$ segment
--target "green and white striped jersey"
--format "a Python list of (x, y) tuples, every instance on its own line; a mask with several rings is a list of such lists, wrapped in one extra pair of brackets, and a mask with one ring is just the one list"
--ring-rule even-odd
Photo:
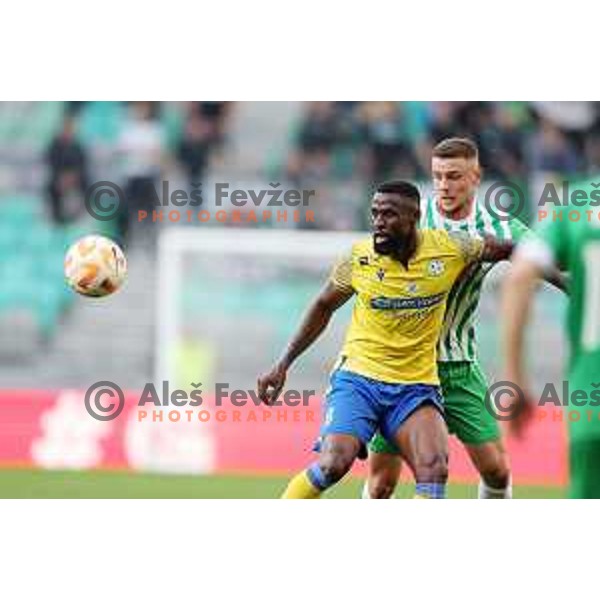
[[(464, 271), (454, 285), (448, 296), (445, 318), (438, 346), (438, 361), (448, 362), (459, 361), (474, 361), (477, 357), (477, 344), (475, 326), (476, 313), (480, 298), (484, 278), (494, 265), (490, 263), (476, 263)], [(443, 229), (450, 231), (461, 231), (480, 236), (491, 235), (503, 240), (510, 239), (518, 241), (530, 230), (516, 218), (509, 221), (496, 219), (485, 207), (475, 200), (471, 214), (462, 220), (451, 220), (440, 214), (433, 198), (423, 199), (420, 228)]]

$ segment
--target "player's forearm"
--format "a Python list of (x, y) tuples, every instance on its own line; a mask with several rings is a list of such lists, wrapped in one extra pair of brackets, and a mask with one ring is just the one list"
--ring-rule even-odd
[(484, 245), (480, 259), (481, 261), (488, 262), (497, 262), (509, 259), (515, 247), (514, 241), (508, 240), (503, 240), (490, 236), (486, 236), (484, 240)]
[(524, 370), (523, 356), (524, 334), (525, 327), (529, 317), (530, 308), (538, 279), (535, 266), (525, 261), (518, 261), (507, 275), (502, 292), (502, 309), (503, 337), (504, 354), (507, 373), (518, 383), (523, 381)]
[(278, 363), (287, 370), (300, 355), (315, 342), (327, 326), (334, 311), (331, 307), (318, 300), (311, 305), (302, 322), (298, 331), (289, 344)]

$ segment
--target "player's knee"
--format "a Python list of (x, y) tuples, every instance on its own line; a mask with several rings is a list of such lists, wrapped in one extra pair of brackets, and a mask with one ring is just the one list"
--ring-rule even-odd
[(482, 471), (481, 477), (490, 488), (501, 489), (505, 489), (510, 484), (510, 470), (508, 462), (505, 458), (501, 458)]
[(386, 468), (378, 468), (375, 470), (370, 472), (368, 478), (368, 484), (369, 497), (373, 499), (388, 499), (392, 497), (397, 483), (398, 474), (394, 469)]
[(427, 453), (422, 453), (419, 457), (415, 466), (415, 477), (417, 482), (440, 483), (446, 483), (448, 476), (448, 457), (446, 453), (439, 451), (434, 451)]
[(391, 498), (394, 492), (396, 484), (395, 480), (380, 475), (369, 478), (368, 483), (369, 497), (373, 499), (387, 499)]
[(332, 485), (336, 483), (346, 475), (352, 466), (355, 456), (351, 450), (343, 448), (333, 448), (323, 454), (319, 462), (321, 470), (326, 478)]

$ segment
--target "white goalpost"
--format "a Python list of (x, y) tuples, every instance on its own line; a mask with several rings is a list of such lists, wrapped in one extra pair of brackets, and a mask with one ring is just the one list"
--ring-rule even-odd
[[(161, 232), (158, 249), (157, 316), (155, 363), (155, 380), (186, 383), (185, 371), (197, 377), (201, 376), (211, 381), (229, 376), (245, 384), (256, 374), (250, 370), (261, 362), (266, 369), (281, 350), (282, 338), (296, 325), (307, 303), (323, 285), (334, 261), (351, 248), (352, 243), (368, 234), (364, 232), (321, 232), (307, 231), (222, 228), (171, 227)], [(320, 360), (323, 364), (320, 373), (309, 367), (304, 376), (323, 376), (323, 371), (335, 356), (347, 318), (347, 312), (331, 327), (333, 334), (325, 344), (321, 344), (316, 357), (308, 366), (316, 367)]]

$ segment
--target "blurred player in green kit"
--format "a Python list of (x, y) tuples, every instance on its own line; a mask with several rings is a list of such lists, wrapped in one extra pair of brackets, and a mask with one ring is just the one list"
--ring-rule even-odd
[(569, 420), (571, 496), (577, 498), (600, 498), (600, 410), (598, 406), (600, 387), (600, 211), (569, 207), (554, 212), (560, 213), (544, 226), (540, 227), (539, 236), (525, 242), (515, 255), (513, 267), (504, 285), (502, 302), (504, 349), (506, 364), (506, 379), (518, 385), (523, 392), (524, 409), (509, 424), (517, 433), (521, 432), (531, 412), (531, 395), (525, 373), (523, 353), (524, 335), (537, 282), (551, 269), (558, 265), (570, 274), (570, 299), (567, 317), (567, 328), (570, 347), (570, 357), (567, 376), (571, 393), (577, 391), (578, 397), (587, 399), (586, 403), (578, 402), (579, 420)]

